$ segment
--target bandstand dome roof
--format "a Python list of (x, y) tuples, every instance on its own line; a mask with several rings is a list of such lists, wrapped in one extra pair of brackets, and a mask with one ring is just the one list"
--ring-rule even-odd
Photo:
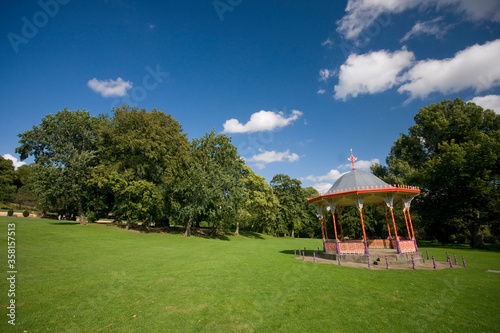
[(351, 161), (353, 165), (353, 170), (340, 177), (327, 192), (314, 195), (306, 200), (310, 203), (319, 206), (325, 206), (334, 204), (339, 207), (359, 204), (360, 200), (366, 204), (370, 204), (381, 203), (389, 201), (392, 205), (393, 200), (403, 199), (407, 201), (420, 193), (420, 189), (416, 186), (394, 185), (388, 184), (371, 173), (354, 169), (354, 162), (355, 158), (351, 152)]
[(365, 189), (374, 188), (386, 188), (393, 187), (371, 173), (357, 170), (355, 170), (345, 174), (338, 179), (328, 191), (329, 192), (333, 192), (344, 189), (354, 189), (361, 188)]

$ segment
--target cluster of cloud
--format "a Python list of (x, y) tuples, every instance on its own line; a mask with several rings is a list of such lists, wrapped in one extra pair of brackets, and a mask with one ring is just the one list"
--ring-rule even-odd
[[(250, 133), (266, 131), (272, 131), (275, 129), (284, 127), (294, 124), (292, 123), (304, 114), (298, 110), (292, 110), (290, 114), (287, 116), (281, 111), (278, 112), (261, 110), (252, 114), (249, 121), (245, 124), (243, 124), (238, 120), (233, 118), (225, 121), (223, 125), (223, 132), (228, 133)], [(268, 163), (279, 162), (294, 162), (299, 160), (299, 155), (288, 150), (281, 152), (273, 151), (267, 151), (263, 149), (259, 149), (259, 153), (251, 157), (244, 159), (248, 162), (252, 162), (257, 168), (262, 169), (266, 167)]]
[(335, 93), (334, 98), (344, 100), (350, 97), (356, 97), (360, 94), (372, 94), (382, 92), (391, 88), (402, 81), (400, 73), (411, 65), (415, 57), (412, 52), (403, 49), (392, 53), (384, 50), (360, 55), (355, 54), (351, 54), (346, 61), (340, 68), (339, 78), (339, 82), (334, 88)]
[(27, 164), (18, 160), (18, 159), (10, 154), (4, 154), (2, 157), (5, 159), (11, 160), (16, 171), (20, 166), (25, 165)]
[(291, 114), (287, 118), (282, 111), (279, 112), (267, 111), (262, 110), (252, 114), (249, 121), (245, 124), (240, 123), (237, 119), (228, 119), (223, 125), (225, 133), (249, 133), (263, 131), (271, 131), (277, 128), (284, 127), (290, 125), (301, 116), (304, 114), (300, 111), (296, 110), (292, 110)]
[(385, 50), (367, 53), (361, 55), (351, 54), (346, 61), (340, 68), (338, 84), (334, 87), (335, 93), (334, 97), (344, 101), (350, 97), (356, 97), (361, 94), (373, 94), (382, 92), (399, 85), (398, 92), (402, 94), (406, 93), (410, 94), (410, 100), (417, 98), (423, 98), (434, 92), (439, 92), (444, 94), (458, 92), (462, 90), (472, 88), (478, 93), (500, 85), (500, 39), (480, 45), (476, 44), (456, 53), (453, 58), (439, 60), (429, 59), (415, 62), (415, 56), (412, 52), (405, 49), (393, 52)]
[(105, 97), (122, 97), (126, 95), (128, 90), (133, 88), (132, 82), (123, 80), (121, 77), (118, 77), (116, 81), (111, 79), (107, 80), (99, 80), (95, 78), (89, 80), (87, 84), (89, 88)]
[[(365, 54), (350, 54), (338, 72), (339, 82), (334, 88), (334, 98), (342, 101), (364, 94), (376, 94), (397, 86), (398, 93), (410, 95), (407, 102), (416, 98), (424, 98), (435, 91), (444, 94), (454, 93), (467, 89), (473, 89), (476, 94), (500, 85), (500, 38), (481, 45), (472, 45), (456, 53), (453, 57), (445, 59), (436, 59), (416, 60), (415, 54), (404, 47), (400, 50), (393, 52), (386, 50), (373, 51)], [(500, 0), (421, 0), (403, 1), (381, 0), (348, 0), (345, 16), (337, 22), (337, 30), (344, 39), (349, 40), (356, 45), (360, 36), (367, 38), (366, 33), (379, 20), (390, 21), (390, 15), (400, 14), (408, 10), (434, 11), (446, 14), (450, 13), (460, 16), (462, 20), (477, 22), (485, 21), (500, 22)], [(422, 35), (431, 35), (441, 39), (454, 24), (448, 24), (442, 15), (430, 20), (416, 22), (412, 29), (400, 39), (401, 43)], [(320, 72), (320, 80), (326, 81), (330, 77), (329, 72)], [(317, 94), (325, 94), (324, 89), (320, 89)], [(325, 41), (324, 46), (331, 45)]]
[[(341, 172), (340, 170), (351, 170), (352, 166), (351, 162), (346, 164), (340, 165), (335, 169), (331, 169), (327, 174), (319, 176), (309, 175), (301, 180), (307, 180), (315, 183), (311, 186), (319, 192), (323, 193), (329, 190), (335, 181), (345, 174), (350, 171)], [(360, 160), (355, 163), (356, 170), (370, 171), (370, 166), (381, 162), (376, 158), (371, 160)]]
[(293, 162), (299, 160), (299, 156), (295, 153), (291, 153), (287, 150), (283, 152), (270, 151), (266, 151), (262, 149), (258, 149), (260, 153), (246, 160), (250, 162), (254, 162), (257, 168), (261, 169), (265, 168), (267, 164), (275, 162), (280, 162), (284, 161)]
[(347, 39), (352, 40), (356, 39), (360, 33), (372, 25), (378, 17), (384, 14), (399, 14), (405, 11), (418, 8), (423, 10), (433, 8), (437, 10), (441, 10), (450, 11), (463, 16), (465, 20), (474, 21), (487, 20), (500, 22), (500, 1), (496, 0), (414, 0), (410, 1), (384, 0), (349, 0), (346, 9), (347, 14), (339, 21), (337, 31)]

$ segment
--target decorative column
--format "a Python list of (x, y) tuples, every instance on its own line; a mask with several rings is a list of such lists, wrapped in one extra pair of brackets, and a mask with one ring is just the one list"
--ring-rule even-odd
[(406, 206), (405, 208), (404, 206), (403, 211), (404, 216), (407, 229), (408, 239), (412, 239), (412, 236), (411, 236), (409, 228), (408, 223), (406, 212)]
[(411, 202), (413, 199), (413, 197), (405, 196), (403, 198), (402, 196), (403, 203), (408, 215), (408, 219), (410, 223), (412, 238), (414, 242), (415, 248), (416, 251), (419, 252), (418, 247), (414, 233), (414, 231), (411, 219), (410, 210)]
[(330, 207), (331, 212), (335, 235), (336, 245), (336, 253), (340, 255), (340, 251), (338, 237), (336, 226), (335, 214), (335, 210), (337, 202), (333, 200), (328, 200)]
[(390, 227), (387, 214), (387, 208), (384, 204), (384, 209), (385, 217), (387, 225), (388, 232), (389, 238), (392, 238)]
[(366, 235), (364, 224), (363, 216), (362, 211), (364, 199), (358, 195), (357, 198), (357, 205), (360, 215), (361, 222), (362, 226), (363, 236), (365, 248), (365, 254), (369, 254), (369, 252)]
[(343, 231), (341, 218), (342, 208), (341, 205), (337, 211), (338, 211), (339, 222), (341, 233), (341, 240), (344, 241), (344, 238)]
[(410, 210), (411, 202), (413, 199), (413, 197), (402, 196), (402, 200), (404, 207), (404, 208), (407, 212), (408, 216), (408, 219), (410, 223), (411, 231), (412, 235), (411, 238), (414, 239), (415, 239), (415, 237), (412, 223), (410, 214)]
[(394, 228), (395, 235), (397, 244), (397, 248), (398, 254), (401, 254), (401, 250), (399, 245), (399, 241), (397, 233), (397, 230), (394, 217), (393, 211), (393, 207), (391, 206), (389, 207), (391, 215)]
[(412, 234), (412, 238), (415, 239), (416, 239), (415, 237), (413, 228), (410, 214), (410, 210), (408, 206), (407, 211), (408, 217), (410, 224)]
[(327, 226), (326, 221), (326, 217), (327, 216), (323, 215), (324, 224), (325, 232), (325, 236), (327, 241), (328, 241)]
[(323, 243), (325, 242), (325, 238), (323, 226), (323, 221), (322, 217), (321, 210), (322, 209), (318, 208), (318, 213), (319, 211), (318, 216), (319, 214), (321, 228), (322, 234)]
[(331, 200), (328, 200), (329, 206), (330, 206), (330, 210), (332, 215), (332, 219), (334, 228), (335, 238), (338, 243), (338, 236), (336, 227), (335, 212), (336, 205), (337, 203), (333, 200), (329, 199)]
[(399, 240), (398, 238), (396, 225), (393, 212), (393, 204), (394, 196), (396, 196), (392, 193), (389, 194), (389, 193), (384, 196), (384, 200), (386, 203), (386, 204), (390, 211), (394, 229), (395, 237), (397, 245), (397, 248), (398, 254), (401, 254), (401, 250), (399, 244)]

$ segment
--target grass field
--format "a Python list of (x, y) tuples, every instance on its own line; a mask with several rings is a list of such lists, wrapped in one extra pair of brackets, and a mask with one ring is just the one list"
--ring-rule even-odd
[[(102, 332), (189, 332), (194, 331), (227, 332), (500, 332), (500, 275), (486, 270), (500, 270), (500, 252), (453, 248), (420, 247), (444, 261), (446, 251), (465, 256), (468, 268), (423, 271), (372, 270), (311, 263), (293, 259), (293, 249), (321, 247), (321, 240), (280, 238), (250, 234), (225, 240), (194, 237), (187, 239), (178, 234), (160, 234), (129, 232), (114, 226), (93, 224), (82, 226), (72, 222), (0, 217), (2, 277), (0, 281), (1, 332)], [(7, 308), (8, 303), (7, 230), (8, 222), (14, 222), (16, 233), (16, 326), (8, 325)]]

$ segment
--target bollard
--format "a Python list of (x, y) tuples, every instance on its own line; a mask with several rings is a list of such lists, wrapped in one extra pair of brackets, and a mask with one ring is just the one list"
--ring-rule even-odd
[(313, 262), (316, 263), (316, 256), (314, 251), (313, 254)]
[(296, 251), (294, 248), (294, 256), (296, 260), (297, 258)]
[(337, 255), (338, 260), (338, 264), (340, 267), (341, 263), (340, 255)]
[(453, 254), (454, 258), (455, 265), (458, 265), (456, 254), (455, 253)]
[(451, 256), (449, 259), (450, 268), (454, 267), (453, 266), (451, 259)]
[(385, 256), (386, 261), (386, 265), (387, 269), (391, 269), (389, 267), (388, 257), (386, 256)]
[(462, 254), (463, 267), (466, 268), (466, 265), (465, 260), (463, 255)]
[(413, 269), (416, 269), (415, 260), (414, 262), (414, 257), (415, 256), (411, 255), (412, 261)]
[(434, 269), (436, 269), (436, 263), (435, 258), (433, 255), (432, 257)]
[(368, 254), (367, 258), (368, 256), (368, 268), (371, 269), (370, 257)]
[(429, 254), (428, 250), (426, 250), (427, 258), (428, 261), (429, 259)]

